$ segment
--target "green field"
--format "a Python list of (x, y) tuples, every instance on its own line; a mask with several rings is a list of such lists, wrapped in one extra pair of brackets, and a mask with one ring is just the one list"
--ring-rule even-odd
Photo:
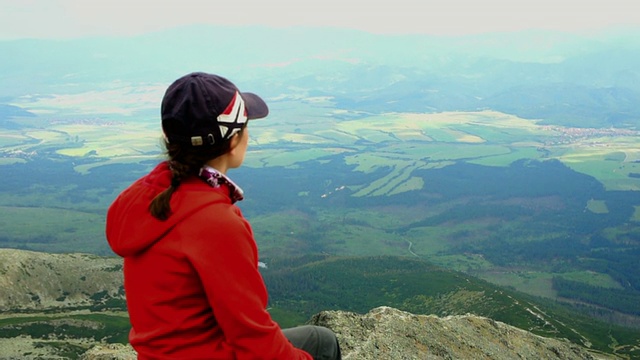
[[(592, 287), (620, 290), (625, 269), (608, 269), (600, 253), (579, 253), (574, 259), (559, 239), (571, 239), (574, 247), (596, 240), (618, 245), (626, 258), (632, 257), (637, 238), (640, 203), (622, 211), (615, 206), (619, 200), (597, 196), (569, 203), (583, 191), (559, 178), (539, 186), (535, 177), (517, 177), (553, 159), (563, 164), (563, 177), (573, 169), (572, 180), (595, 179), (607, 192), (640, 190), (640, 164), (640, 137), (630, 135), (630, 130), (582, 129), (547, 125), (498, 112), (392, 113), (376, 115), (342, 113), (325, 102), (274, 101), (271, 118), (249, 124), (251, 141), (244, 168), (265, 181), (282, 189), (256, 187), (241, 207), (246, 207), (263, 257), (271, 257), (287, 249), (288, 254), (325, 253), (349, 256), (395, 255), (422, 258), (444, 267), (465, 272), (536, 296), (557, 299), (552, 279), (557, 276)], [(40, 117), (17, 120), (25, 127), (5, 131), (0, 139), (0, 166), (8, 170), (40, 161), (61, 171), (57, 178), (25, 186), (0, 192), (0, 246), (57, 252), (76, 251), (110, 254), (104, 235), (104, 215), (111, 200), (132, 180), (162, 158), (159, 125), (145, 109), (135, 121), (133, 112), (121, 110), (91, 120), (76, 114), (67, 119)], [(564, 227), (586, 213), (596, 218), (584, 221), (584, 227), (609, 215), (619, 223), (597, 228), (598, 240)], [(502, 189), (498, 187), (490, 194), (478, 195), (495, 184), (492, 172), (512, 176), (520, 192), (494, 198)], [(483, 172), (476, 181), (474, 172), (439, 180), (423, 174), (440, 174), (462, 165)], [(545, 194), (545, 188), (558, 185), (564, 195)], [(327, 115), (329, 110), (346, 117), (340, 120)], [(270, 183), (274, 177), (284, 176), (283, 184)], [(317, 170), (313, 178), (295, 178)]]
[[(355, 196), (385, 196), (411, 190), (422, 185), (408, 174), (415, 168), (445, 166), (454, 161), (463, 161), (490, 166), (507, 166), (517, 159), (558, 159), (575, 170), (595, 177), (609, 190), (640, 190), (640, 179), (628, 176), (632, 173), (640, 173), (640, 153), (637, 136), (629, 136), (629, 130), (616, 133), (542, 125), (534, 121), (492, 111), (468, 113), (408, 114), (393, 113), (349, 120), (313, 122), (317, 118), (326, 116), (326, 108), (313, 103), (295, 107), (289, 102), (276, 102), (273, 106), (273, 118), (250, 125), (251, 144), (245, 167), (295, 167), (297, 163), (345, 153), (345, 163), (356, 165), (355, 171), (367, 172), (379, 167), (392, 166), (395, 172), (373, 182), (359, 192)], [(90, 157), (96, 161), (76, 167), (78, 173), (87, 174), (92, 167), (116, 163), (132, 163), (156, 159), (161, 151), (161, 135), (158, 122), (147, 114), (143, 120), (111, 114), (106, 117), (88, 120), (74, 119), (46, 123), (34, 128), (6, 131), (2, 137), (2, 163), (6, 164), (16, 160), (16, 152), (27, 153), (52, 149), (55, 154), (80, 158)]]

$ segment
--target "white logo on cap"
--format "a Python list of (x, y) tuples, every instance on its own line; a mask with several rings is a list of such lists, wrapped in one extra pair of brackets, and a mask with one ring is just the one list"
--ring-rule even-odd
[(223, 139), (229, 139), (243, 127), (247, 120), (244, 101), (237, 90), (234, 97), (224, 113), (220, 114), (217, 119), (221, 134)]

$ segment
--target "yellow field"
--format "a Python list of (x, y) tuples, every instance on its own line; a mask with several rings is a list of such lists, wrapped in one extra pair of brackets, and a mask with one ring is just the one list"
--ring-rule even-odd
[[(613, 132), (607, 129), (575, 129), (544, 125), (537, 122), (493, 111), (467, 112), (451, 112), (431, 114), (405, 113), (393, 113), (356, 119), (339, 120), (327, 118), (327, 108), (316, 105), (282, 102), (273, 119), (255, 122), (250, 129), (250, 146), (245, 165), (251, 167), (279, 166), (292, 167), (301, 161), (318, 160), (340, 153), (345, 153), (345, 164), (355, 165), (355, 171), (370, 173), (382, 168), (393, 169), (389, 174), (359, 188), (355, 196), (385, 196), (420, 188), (423, 184), (410, 174), (416, 169), (444, 167), (458, 160), (489, 166), (506, 166), (519, 159), (558, 159), (576, 171), (595, 177), (609, 190), (640, 190), (640, 178), (628, 176), (640, 173), (640, 146), (637, 134)], [(163, 150), (159, 121), (149, 119), (128, 121), (99, 121), (55, 122), (46, 130), (36, 129), (9, 131), (0, 136), (0, 143), (7, 154), (12, 151), (30, 152), (44, 146), (53, 147), (58, 154), (75, 157), (89, 157), (100, 160), (96, 164), (76, 166), (76, 172), (85, 173), (94, 166), (115, 163), (131, 163), (160, 157)], [(6, 155), (0, 159), (4, 164), (16, 162), (15, 156)], [(149, 89), (140, 96), (147, 96), (154, 91)], [(90, 99), (82, 103), (88, 107), (92, 105)]]

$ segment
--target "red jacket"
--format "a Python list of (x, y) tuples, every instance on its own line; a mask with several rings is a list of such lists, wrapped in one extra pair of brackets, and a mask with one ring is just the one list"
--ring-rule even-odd
[(129, 339), (141, 359), (312, 359), (309, 354), (292, 346), (266, 310), (267, 291), (258, 269), (258, 253), (250, 225), (243, 217), (238, 207), (232, 205), (227, 185), (214, 189), (199, 177), (185, 179), (174, 193), (171, 200), (172, 215), (165, 221), (159, 221), (150, 215), (148, 208), (152, 198), (170, 186), (171, 174), (166, 163), (161, 163), (150, 173), (137, 181), (120, 194), (108, 210), (106, 228), (107, 239), (114, 252), (124, 258), (124, 274), (127, 303), (132, 328)]

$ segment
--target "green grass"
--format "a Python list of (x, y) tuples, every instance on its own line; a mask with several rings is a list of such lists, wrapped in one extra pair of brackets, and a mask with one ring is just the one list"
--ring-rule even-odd
[(28, 207), (0, 206), (0, 226), (2, 230), (0, 246), (6, 247), (22, 245), (26, 245), (35, 250), (58, 251), (67, 251), (71, 250), (79, 252), (94, 252), (96, 241), (103, 241), (103, 236), (95, 240), (97, 234), (104, 234), (104, 215), (88, 212), (41, 207)]
[(587, 205), (587, 209), (592, 212), (598, 214), (605, 214), (609, 212), (608, 208), (605, 201), (601, 200), (596, 200), (592, 199), (588, 201)]
[(3, 129), (3, 133), (0, 136), (0, 148), (4, 148), (8, 149), (14, 146), (22, 144), (30, 139), (16, 131)]
[[(307, 103), (295, 101), (280, 101), (273, 106), (275, 117), (267, 122), (256, 121), (250, 127), (251, 141), (245, 167), (297, 167), (301, 162), (313, 160), (321, 161), (329, 155), (342, 154), (344, 163), (354, 167), (355, 172), (373, 174), (380, 170), (381, 176), (348, 187), (357, 198), (383, 198), (431, 186), (413, 173), (425, 169), (441, 168), (462, 161), (483, 165), (505, 167), (520, 158), (537, 159), (557, 158), (575, 170), (594, 177), (609, 189), (640, 190), (640, 179), (629, 177), (629, 173), (640, 173), (640, 140), (633, 137), (615, 137), (572, 140), (564, 135), (564, 128), (539, 126), (536, 122), (494, 112), (423, 114), (384, 114), (352, 120), (337, 120), (326, 115), (333, 110), (327, 102)], [(285, 250), (293, 255), (309, 252), (370, 256), (388, 254), (416, 257), (411, 252), (449, 268), (483, 274), (486, 279), (540, 296), (555, 298), (549, 279), (555, 274), (544, 265), (518, 273), (490, 272), (493, 264), (468, 247), (489, 240), (501, 240), (515, 245), (567, 236), (562, 229), (547, 229), (541, 232), (521, 231), (527, 228), (526, 218), (506, 222), (490, 219), (474, 222), (448, 220), (424, 226), (415, 223), (443, 214), (462, 204), (456, 203), (441, 204), (423, 199), (415, 208), (376, 206), (347, 209), (340, 206), (309, 205), (306, 213), (297, 211), (262, 214), (250, 218), (263, 257), (278, 254)], [(27, 244), (30, 248), (51, 251), (105, 251), (104, 230), (104, 210), (115, 193), (105, 195), (99, 188), (85, 193), (96, 199), (77, 203), (59, 199), (59, 193), (76, 191), (70, 184), (62, 187), (34, 189), (34, 196), (4, 192), (0, 197), (0, 235), (11, 239), (3, 245), (16, 246)], [(10, 137), (0, 137), (1, 150), (21, 150), (70, 156), (65, 161), (91, 156), (97, 162), (75, 166), (76, 173), (87, 174), (100, 165), (136, 163), (161, 157), (158, 121), (147, 120), (139, 122), (111, 114), (105, 121), (92, 123), (71, 122), (56, 124), (49, 129), (12, 132)], [(600, 274), (591, 274), (579, 269), (561, 276), (596, 286), (617, 288), (612, 279)], [(546, 209), (555, 207), (554, 199), (521, 199), (513, 198), (494, 205)], [(620, 244), (633, 240), (629, 229), (611, 228), (602, 233), (607, 239)], [(594, 214), (608, 214), (605, 201), (594, 199), (583, 205)], [(640, 206), (636, 206), (630, 220), (640, 223)], [(1, 158), (0, 166), (23, 161), (12, 158)], [(27, 119), (41, 129), (52, 124), (38, 124), (44, 119)], [(31, 240), (53, 239), (54, 247)], [(38, 143), (26, 142), (26, 135), (33, 136)], [(301, 191), (301, 201), (313, 193)], [(505, 238), (493, 239), (498, 232)], [(15, 138), (25, 142), (17, 144)]]
[(295, 167), (298, 162), (316, 159), (328, 156), (333, 154), (333, 151), (324, 149), (312, 149), (287, 150), (263, 151), (256, 153), (249, 152), (247, 155), (252, 161), (247, 165), (254, 165), (250, 167)]
[[(252, 167), (277, 166), (295, 167), (298, 162), (312, 160), (347, 151), (357, 151), (361, 156), (347, 157), (345, 162), (356, 165), (356, 171), (368, 172), (381, 167), (390, 166), (409, 171), (404, 162), (412, 162), (415, 170), (425, 163), (418, 163), (427, 159), (429, 163), (464, 159), (470, 162), (490, 166), (506, 166), (515, 160), (523, 158), (539, 159), (545, 157), (557, 158), (575, 170), (595, 177), (610, 189), (640, 190), (640, 179), (628, 177), (630, 173), (640, 173), (638, 143), (638, 139), (628, 136), (610, 137), (577, 138), (567, 143), (563, 127), (544, 127), (533, 121), (491, 111), (466, 113), (414, 114), (383, 114), (359, 119), (338, 121), (327, 118), (328, 103), (301, 103), (297, 101), (281, 101), (274, 104), (274, 111), (278, 116), (267, 123), (256, 122), (251, 127), (251, 144), (263, 148), (253, 152), (250, 147), (246, 165)], [(117, 112), (107, 114), (104, 119), (92, 121), (72, 120), (47, 125), (47, 129), (28, 129), (23, 132), (17, 131), (0, 138), (0, 147), (30, 151), (54, 147), (58, 154), (80, 158), (88, 156), (105, 160), (94, 165), (81, 165), (76, 170), (84, 175), (93, 167), (101, 164), (137, 162), (151, 158), (161, 151), (161, 136), (157, 121), (144, 114), (142, 121), (130, 121), (124, 114), (128, 112), (125, 107)], [(368, 184), (360, 195), (385, 196), (421, 186), (410, 176), (397, 174), (379, 184)], [(62, 103), (51, 103), (59, 110)], [(292, 144), (303, 147), (289, 149)], [(89, 107), (96, 105), (82, 100)], [(107, 96), (113, 97), (117, 90)], [(35, 139), (38, 143), (26, 142)], [(398, 183), (391, 183), (392, 177)]]
[(635, 152), (630, 143), (619, 144), (613, 139), (603, 139), (602, 142), (609, 145), (606, 147), (595, 147), (579, 146), (573, 147), (567, 152), (560, 157), (560, 160), (568, 166), (576, 171), (590, 175), (596, 178), (605, 185), (608, 190), (640, 190), (640, 179), (628, 177), (630, 173), (640, 173), (640, 164), (632, 162), (628, 159), (619, 160), (619, 156), (620, 152), (629, 152), (632, 160), (635, 159)]
[(310, 318), (302, 315), (298, 312), (292, 311), (285, 308), (272, 307), (268, 307), (267, 309), (272, 318), (279, 324), (281, 328), (289, 328), (302, 325), (306, 323)]
[(0, 319), (0, 338), (11, 338), (28, 336), (34, 339), (34, 346), (48, 348), (50, 353), (65, 359), (77, 359), (94, 343), (128, 343), (128, 334), (130, 330), (130, 325), (127, 313), (89, 313), (79, 314), (60, 312), (46, 315), (8, 317)]
[(479, 277), (492, 283), (509, 287), (521, 292), (535, 296), (543, 297), (551, 299), (555, 299), (558, 295), (552, 286), (552, 280), (553, 274), (543, 273), (532, 271), (516, 270), (508, 271), (486, 270), (476, 273)]
[(39, 315), (37, 316), (24, 316), (0, 319), (0, 337), (7, 338), (28, 334), (35, 339), (48, 339), (52, 334), (63, 335), (69, 338), (77, 339), (88, 338), (98, 341), (125, 343), (128, 343), (128, 334), (130, 327), (128, 316), (124, 313), (120, 315), (116, 314), (103, 314), (99, 313), (79, 314), (59, 313), (48, 316)]
[(562, 277), (568, 280), (578, 281), (592, 286), (599, 287), (617, 289), (623, 289), (620, 283), (619, 283), (610, 276), (611, 275), (598, 273), (591, 271), (575, 271), (571, 272), (567, 272), (559, 274)]
[(154, 160), (158, 162), (164, 160), (164, 156), (160, 153), (161, 151), (158, 147), (158, 154), (150, 155), (139, 155), (121, 156), (116, 158), (112, 158), (100, 159), (100, 161), (84, 164), (78, 165), (74, 167), (74, 170), (80, 174), (85, 175), (90, 175), (92, 169), (102, 166), (106, 166), (116, 164), (138, 164), (144, 161)]
[[(394, 161), (393, 171), (387, 175), (372, 182), (365, 187), (352, 195), (356, 197), (367, 196), (385, 196), (397, 189), (401, 185), (405, 183), (411, 176), (412, 171), (417, 167), (415, 163), (404, 161)], [(423, 165), (420, 162), (418, 166)]]
[(26, 160), (21, 158), (17, 158), (10, 157), (6, 158), (0, 158), (0, 166), (6, 165), (10, 165), (18, 163), (26, 163)]
[[(518, 291), (532, 295), (553, 299), (557, 299), (557, 292), (553, 289), (552, 278), (555, 276), (559, 276), (569, 280), (581, 282), (588, 285), (599, 287), (614, 289), (620, 289), (624, 288), (609, 275), (598, 273), (591, 271), (575, 271), (560, 273), (520, 270), (502, 270), (486, 267), (477, 272), (470, 271), (485, 280), (499, 285), (511, 287)], [(451, 264), (438, 259), (443, 266), (451, 267)], [(460, 270), (465, 271), (462, 267)]]
[(536, 147), (524, 146), (526, 147), (510, 147), (510, 152), (505, 154), (501, 154), (491, 155), (476, 159), (472, 159), (467, 162), (480, 165), (491, 166), (507, 166), (513, 162), (520, 159), (536, 159), (540, 158), (543, 154), (538, 151)]
[(420, 149), (423, 151), (423, 155), (428, 157), (430, 161), (455, 160), (470, 159), (468, 160), (487, 158), (508, 154), (512, 151), (508, 147), (500, 145), (484, 144), (446, 143), (432, 143), (430, 144), (426, 144)]
[[(338, 309), (364, 313), (377, 306), (384, 305), (394, 307), (417, 314), (435, 314), (440, 316), (469, 313), (489, 317), (543, 336), (568, 339), (582, 345), (591, 344), (593, 349), (611, 353), (611, 344), (624, 344), (628, 347), (620, 353), (629, 352), (630, 347), (638, 345), (640, 330), (625, 329), (591, 319), (554, 304), (481, 281), (456, 272), (447, 271), (411, 257), (317, 257), (308, 256), (301, 261), (290, 259), (282, 260), (272, 259), (272, 266), (264, 274), (271, 296), (272, 306), (308, 316), (321, 310)], [(531, 278), (538, 279), (534, 273)]]
[(634, 213), (631, 219), (631, 220), (636, 222), (640, 222), (640, 206), (634, 206)]
[(428, 259), (435, 264), (447, 269), (474, 274), (479, 271), (485, 271), (493, 268), (493, 264), (488, 261), (480, 254), (462, 254), (458, 255), (447, 255), (427, 256), (424, 258)]

